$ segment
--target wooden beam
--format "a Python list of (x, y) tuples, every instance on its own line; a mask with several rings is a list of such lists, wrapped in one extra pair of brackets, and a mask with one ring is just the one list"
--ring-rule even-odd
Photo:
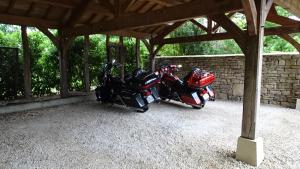
[(142, 41), (146, 47), (149, 53), (151, 52), (151, 48), (150, 41), (149, 43), (146, 39), (142, 39)]
[(160, 41), (166, 36), (172, 32), (185, 23), (185, 21), (181, 21), (174, 23), (174, 24), (167, 27), (162, 30), (156, 37), (151, 39), (150, 42), (152, 43), (156, 43)]
[(151, 36), (151, 34), (147, 33), (134, 31), (130, 30), (118, 30), (120, 31), (115, 31), (107, 32), (108, 34), (113, 35), (126, 37), (130, 37), (141, 38), (141, 39), (144, 38), (150, 38)]
[(90, 92), (90, 84), (89, 67), (89, 52), (90, 42), (89, 35), (85, 35), (84, 38), (84, 64), (83, 62), (84, 66), (84, 80), (85, 88), (85, 92)]
[[(220, 27), (220, 26), (217, 22), (212, 29), (212, 32), (215, 33)], [(226, 15), (229, 19), (230, 18), (237, 12), (233, 12)]]
[(210, 34), (212, 33), (212, 26), (213, 22), (212, 24), (212, 19), (208, 18), (207, 19), (207, 33)]
[(236, 42), (240, 47), (242, 51), (245, 51), (246, 49), (246, 34), (233, 22), (225, 15), (223, 14), (218, 14), (220, 15), (215, 15), (211, 17), (212, 19), (213, 20), (221, 26), (229, 33), (233, 35), (233, 37)]
[[(190, 19), (202, 16), (207, 14), (211, 15), (233, 11), (242, 9), (240, 0), (227, 0), (225, 1), (211, 0), (209, 1), (193, 1), (180, 5), (159, 10), (156, 10), (145, 13), (139, 14), (122, 15), (114, 19), (107, 21), (105, 21), (90, 25), (86, 26), (82, 26), (74, 28), (68, 28), (64, 29), (64, 36), (70, 36), (87, 34), (87, 33), (91, 34), (100, 33), (118, 30), (148, 26), (155, 25), (159, 25), (164, 23), (181, 21)], [(178, 12), (183, 11), (185, 12)]]
[(209, 32), (208, 28), (203, 25), (194, 19), (191, 19), (190, 22), (191, 22), (198, 27), (206, 32)]
[[(165, 44), (172, 44), (189, 43), (205, 41), (210, 41), (223, 40), (234, 39), (234, 37), (232, 34), (225, 32), (226, 33), (221, 33), (209, 34), (193, 36), (183, 37), (170, 38), (166, 38), (160, 41), (155, 41), (154, 45)], [(281, 26), (282, 27), (277, 27), (265, 29), (265, 36), (266, 36), (279, 35), (277, 36), (294, 33), (298, 33), (300, 32), (300, 28), (287, 27)], [(244, 34), (248, 33), (246, 32), (248, 31), (244, 31)]]
[(255, 2), (254, 0), (242, 0), (243, 8), (244, 6), (244, 11), (246, 18), (248, 27), (248, 31), (249, 35), (256, 35), (257, 33), (257, 12)]
[(47, 28), (41, 27), (37, 27), (40, 31), (44, 33), (44, 35), (46, 35), (58, 49), (59, 46), (59, 39), (52, 34)]
[(172, 38), (168, 38), (164, 39), (157, 44), (171, 44), (184, 43), (188, 43), (204, 41), (213, 41), (218, 40), (233, 39), (233, 36), (229, 33), (219, 33), (215, 34), (209, 34), (194, 36), (182, 37)]
[(283, 35), (279, 35), (279, 36), (295, 47), (295, 48), (300, 54), (300, 45), (294, 38), (287, 34), (281, 34)]
[(29, 46), (27, 32), (27, 27), (25, 26), (21, 26), (22, 42), (23, 50), (24, 68), (24, 72), (23, 70), (24, 76), (24, 95), (26, 99), (27, 99), (31, 98), (32, 94), (31, 79), (30, 57)]
[(56, 21), (53, 21), (31, 17), (18, 16), (5, 14), (0, 14), (0, 22), (6, 24), (20, 25), (24, 25), (36, 27), (43, 27), (52, 28), (56, 29), (60, 27), (60, 23)]

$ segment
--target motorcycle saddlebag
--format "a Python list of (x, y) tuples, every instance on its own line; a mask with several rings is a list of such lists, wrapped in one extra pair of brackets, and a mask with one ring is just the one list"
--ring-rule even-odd
[(120, 95), (122, 99), (123, 102), (127, 105), (131, 107), (141, 108), (145, 106), (146, 103), (144, 101), (141, 95), (141, 94), (135, 92), (129, 91), (122, 91)]
[(212, 73), (204, 71), (199, 70), (201, 69), (195, 68), (197, 69), (193, 69), (185, 78), (185, 82), (189, 87), (194, 88), (202, 88), (211, 84), (215, 81), (215, 75)]

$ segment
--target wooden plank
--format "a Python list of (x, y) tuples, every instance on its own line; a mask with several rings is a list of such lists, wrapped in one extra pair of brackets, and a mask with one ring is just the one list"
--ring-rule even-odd
[[(164, 23), (181, 21), (183, 20), (187, 20), (205, 15), (211, 15), (239, 10), (242, 8), (241, 2), (238, 0), (230, 0), (222, 1), (213, 0), (209, 1), (193, 1), (180, 5), (159, 10), (151, 11), (146, 13), (140, 14), (136, 14), (122, 15), (114, 19), (107, 21), (105, 21), (90, 25), (81, 26), (74, 28), (65, 28), (63, 32), (64, 36), (69, 36), (89, 34), (103, 33), (106, 32), (131, 28), (135, 28), (154, 25), (159, 25)], [(185, 11), (183, 12), (177, 12), (179, 11)]]
[(279, 35), (279, 36), (295, 47), (295, 48), (300, 54), (300, 45), (294, 38), (287, 34), (281, 34), (283, 35)]
[(56, 29), (60, 27), (60, 23), (56, 21), (52, 21), (48, 20), (35, 18), (31, 17), (17, 16), (16, 15), (0, 14), (0, 22), (6, 24), (20, 25), (24, 25), (36, 27), (44, 27)]
[(84, 66), (84, 80), (85, 88), (85, 92), (90, 92), (90, 86), (89, 69), (89, 52), (90, 42), (89, 35), (85, 35), (84, 38), (84, 64), (83, 62)]
[(27, 32), (27, 27), (25, 26), (21, 26), (22, 42), (23, 51), (24, 67), (24, 72), (23, 70), (24, 76), (24, 95), (26, 99), (27, 99), (31, 98), (32, 94), (31, 79), (30, 59), (29, 46)]
[(255, 2), (254, 0), (242, 0), (242, 2), (244, 9), (244, 13), (246, 17), (247, 22), (248, 30), (249, 35), (253, 35), (257, 34), (257, 12)]

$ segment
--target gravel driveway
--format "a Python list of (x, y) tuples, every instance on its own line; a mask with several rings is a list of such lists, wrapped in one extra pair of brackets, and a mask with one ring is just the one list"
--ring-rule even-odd
[[(251, 168), (251, 167), (235, 160), (234, 155), (238, 136), (240, 135), (242, 103), (218, 101), (210, 102), (203, 110), (195, 110), (180, 104), (161, 103), (152, 105), (147, 113), (136, 113), (129, 109), (119, 106), (102, 105), (95, 102), (90, 102), (19, 113), (0, 115), (0, 169), (31, 169), (36, 168), (45, 169), (68, 168), (77, 169), (94, 168), (137, 169), (166, 168), (174, 169), (179, 168), (209, 168), (213, 169), (220, 168)], [(300, 168), (300, 111), (271, 106), (263, 106), (259, 115), (258, 135), (264, 137), (265, 159), (259, 168), (292, 168), (296, 169)]]

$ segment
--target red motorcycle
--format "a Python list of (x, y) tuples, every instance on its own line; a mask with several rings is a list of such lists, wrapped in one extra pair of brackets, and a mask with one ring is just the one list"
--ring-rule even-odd
[(195, 109), (199, 109), (203, 108), (208, 100), (215, 100), (215, 93), (211, 85), (215, 81), (215, 77), (213, 73), (200, 70), (199, 68), (195, 68), (182, 80), (177, 76), (174, 73), (178, 71), (183, 66), (179, 65), (164, 65), (159, 68), (156, 72), (156, 74), (160, 74), (161, 80), (159, 87), (159, 94), (162, 100), (166, 100), (166, 99), (178, 101), (190, 105)]

